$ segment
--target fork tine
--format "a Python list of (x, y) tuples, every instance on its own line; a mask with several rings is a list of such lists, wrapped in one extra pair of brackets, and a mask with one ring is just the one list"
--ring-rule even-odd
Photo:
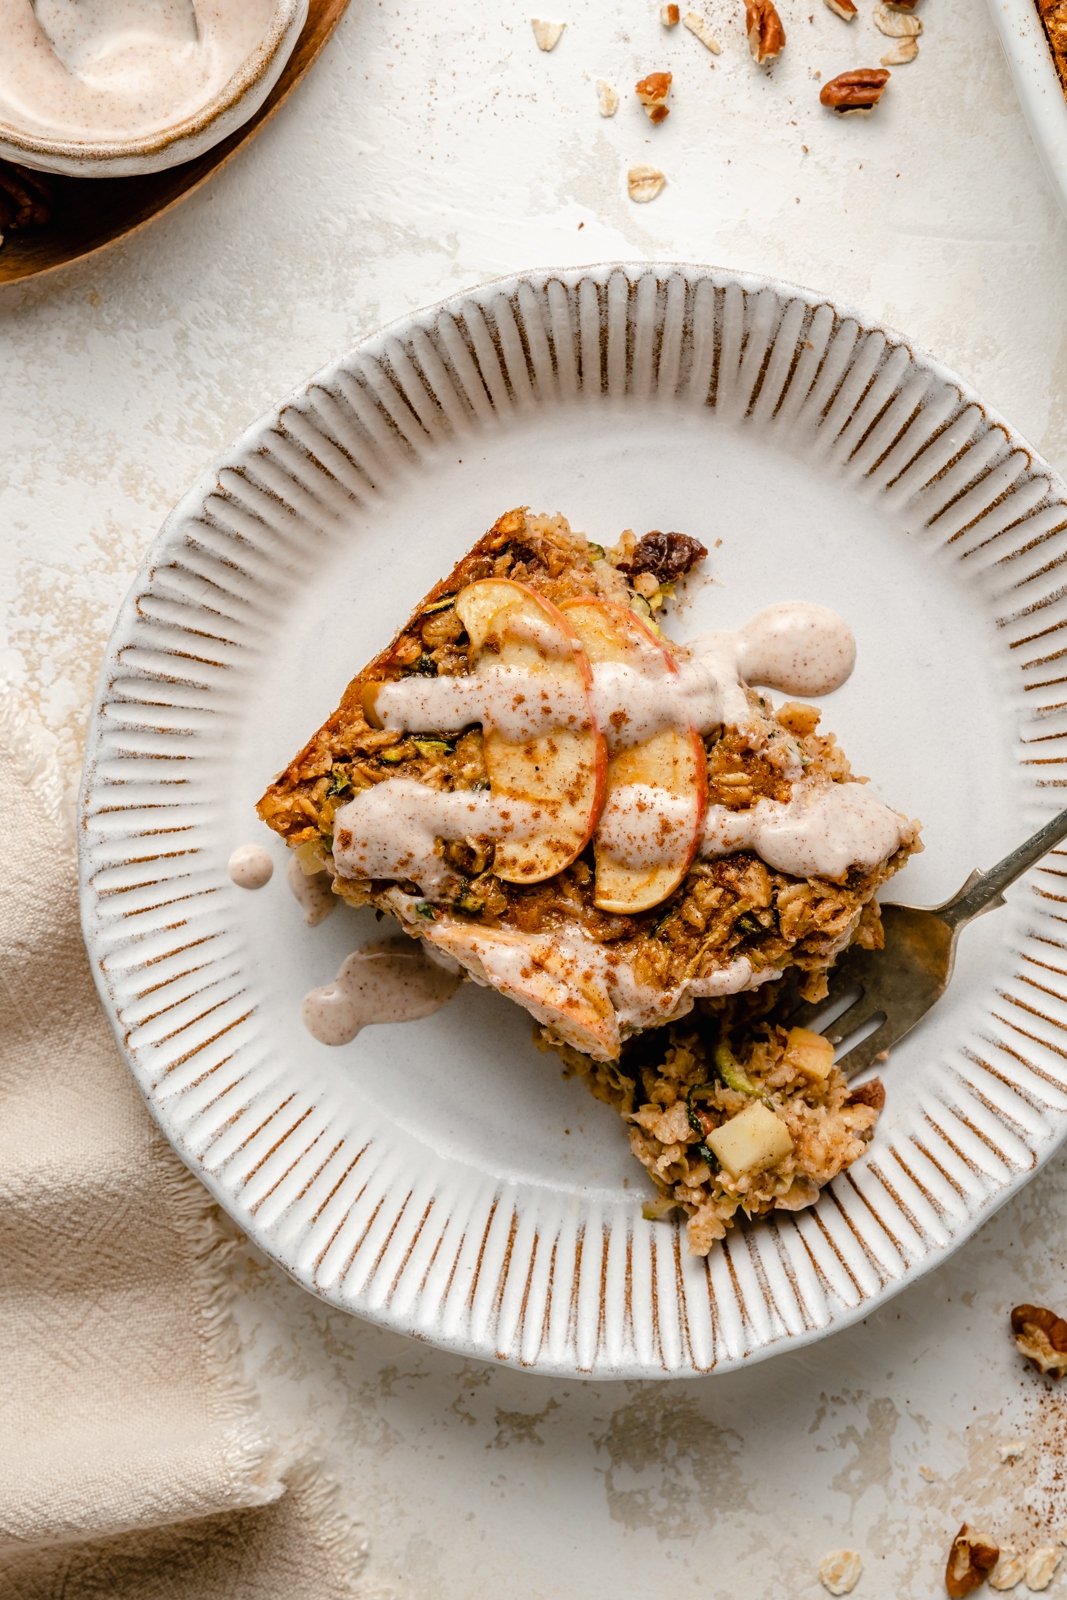
[(871, 996), (865, 991), (858, 997), (856, 1001), (822, 1030), (825, 1036), (836, 1044), (844, 1040), (861, 1029), (867, 1023), (877, 1016), (884, 1016), (884, 1006), (879, 996)]
[[(827, 994), (823, 999), (813, 1002), (802, 1002), (791, 1010), (785, 1020), (788, 1026), (811, 1028), (815, 1026), (838, 1006), (847, 1001), (852, 1005), (863, 998), (866, 987), (858, 975), (852, 977), (847, 969), (840, 969), (833, 974)], [(819, 1025), (817, 1031), (825, 1031), (825, 1026), (834, 1025), (845, 1012), (839, 1012), (830, 1024)]]
[(901, 1030), (895, 1026), (892, 1019), (888, 1017), (877, 1028), (838, 1059), (836, 1065), (847, 1081), (874, 1064), (878, 1056), (889, 1048), (900, 1035)]

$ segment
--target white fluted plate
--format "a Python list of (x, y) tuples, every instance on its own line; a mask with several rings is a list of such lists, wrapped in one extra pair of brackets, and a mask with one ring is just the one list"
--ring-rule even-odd
[(347, 908), (308, 930), (279, 870), (257, 895), (233, 887), (225, 869), (234, 846), (258, 837), (285, 858), (252, 813), (256, 798), (426, 590), (501, 512), (517, 503), (557, 512), (603, 543), (627, 527), (685, 530), (710, 546), (709, 575), (672, 622), (678, 636), (737, 623), (769, 602), (800, 596), (836, 607), (854, 624), (860, 652), (854, 679), (827, 703), (827, 722), (892, 803), (924, 819), (927, 849), (893, 885), (894, 898), (936, 903), (1059, 807), (1067, 764), (1067, 601), (1060, 568), (1067, 530), (1064, 484), (957, 379), (872, 322), (796, 288), (706, 269), (606, 267), (502, 281), (405, 319), (327, 368), (211, 467), (168, 519), (118, 618), (101, 679), (84, 784), (81, 868), (85, 934), (104, 1001), (145, 1099), (175, 1148), (252, 1238), (310, 1291), (343, 1308), (453, 1349), (546, 1372), (637, 1377), (721, 1370), (818, 1337), (865, 1314), (954, 1248), (1045, 1160), (1067, 1131), (1067, 857), (1054, 859), (965, 935), (951, 992), (887, 1065), (888, 1102), (870, 1151), (807, 1212), (737, 1230), (705, 1262), (688, 1257), (678, 1228), (641, 1219), (647, 1188), (618, 1119), (532, 1046), (529, 1019), (497, 995), (469, 987), (432, 1019), (366, 1030), (347, 1048), (322, 1048), (301, 1028), (300, 1002), (375, 925)]

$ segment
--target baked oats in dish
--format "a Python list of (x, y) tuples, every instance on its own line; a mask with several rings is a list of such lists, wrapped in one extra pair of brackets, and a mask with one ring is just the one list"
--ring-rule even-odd
[[(806, 698), (836, 689), (851, 673), (855, 645), (846, 623), (823, 607), (801, 602), (770, 607), (741, 627), (675, 645), (660, 628), (676, 586), (708, 552), (681, 533), (626, 534), (607, 550), (571, 530), (564, 518), (509, 511), (421, 602), (396, 637), (349, 685), (338, 708), (260, 799), (259, 814), (298, 854), (305, 871), (329, 871), (335, 895), (390, 912), (432, 955), (521, 1004), (539, 1022), (542, 1038), (629, 1120), (633, 1148), (660, 1188), (662, 1204), (687, 1210), (692, 1247), (705, 1251), (735, 1213), (796, 1208), (860, 1152), (878, 1113), (873, 1097), (850, 1096), (824, 1040), (774, 1025), (774, 999), (787, 975), (793, 992), (816, 1000), (837, 957), (854, 939), (876, 948), (882, 938), (875, 893), (918, 846), (918, 828), (852, 775), (846, 758)], [(776, 707), (762, 689), (791, 696)]]
[(1058, 74), (1063, 92), (1067, 97), (1067, 0), (1036, 0), (1037, 9), (1043, 25), (1052, 58)]

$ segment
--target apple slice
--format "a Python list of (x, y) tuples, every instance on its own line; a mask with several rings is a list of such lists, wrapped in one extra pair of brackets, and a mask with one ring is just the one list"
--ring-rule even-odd
[(506, 801), (522, 802), (526, 817), (533, 806), (536, 824), (496, 843), (493, 871), (504, 881), (529, 885), (553, 877), (575, 859), (590, 839), (602, 808), (607, 764), (606, 742), (597, 726), (592, 701), (592, 671), (579, 640), (559, 609), (526, 585), (506, 579), (486, 579), (468, 586), (458, 596), (454, 607), (469, 635), (469, 670), (487, 674), (486, 709), (483, 718), (483, 753), (491, 790), (506, 822)]
[(518, 1003), (566, 1043), (597, 1060), (617, 1060), (621, 1046), (617, 1015), (604, 976), (581, 948), (554, 936), (542, 934), (525, 935), (507, 930), (490, 930), (443, 918), (417, 927), (417, 935), (437, 952), (453, 958), (477, 983), (492, 988)]
[[(612, 740), (607, 777), (607, 797), (594, 844), (596, 864), (595, 904), (603, 910), (627, 915), (647, 910), (664, 901), (684, 879), (699, 847), (706, 810), (706, 757), (702, 738), (694, 726), (668, 725), (632, 742), (626, 742), (624, 721)], [(581, 596), (562, 607), (594, 667), (615, 664), (667, 680), (679, 675), (672, 651), (637, 616), (622, 604)], [(663, 695), (671, 693), (669, 681), (663, 681)], [(601, 713), (603, 720), (614, 727), (616, 721)]]

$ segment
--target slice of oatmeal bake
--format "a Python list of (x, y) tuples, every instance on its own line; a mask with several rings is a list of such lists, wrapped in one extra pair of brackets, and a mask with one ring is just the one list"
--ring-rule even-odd
[[(916, 847), (917, 829), (857, 781), (815, 707), (790, 701), (778, 708), (746, 684), (770, 646), (790, 654), (785, 679), (802, 684), (818, 676), (821, 627), (848, 671), (850, 635), (828, 612), (791, 630), (768, 611), (739, 634), (710, 635), (684, 654), (651, 631), (676, 582), (705, 550), (680, 534), (627, 535), (608, 552), (572, 532), (564, 519), (508, 512), (424, 599), (390, 645), (350, 683), (338, 708), (261, 798), (259, 815), (312, 865), (326, 866), (344, 899), (392, 911), (407, 931), (450, 955), (477, 979), (517, 999), (556, 1036), (602, 1060), (616, 1059), (624, 1037), (683, 1015), (697, 999), (745, 990), (799, 968), (808, 997), (818, 996), (828, 966), (854, 938), (876, 943), (879, 925), (874, 893)], [(615, 641), (596, 638), (589, 619), (599, 605)]]
[[(741, 1106), (687, 1017), (715, 1017), (732, 994), (773, 993), (786, 972), (805, 997), (818, 998), (834, 960), (854, 939), (876, 947), (881, 936), (875, 893), (918, 846), (917, 828), (856, 779), (814, 705), (792, 699), (777, 707), (752, 684), (807, 696), (832, 690), (850, 672), (855, 648), (845, 623), (818, 605), (772, 606), (736, 632), (710, 634), (683, 648), (668, 641), (658, 627), (676, 585), (707, 552), (684, 534), (625, 535), (610, 550), (588, 542), (565, 519), (507, 512), (420, 604), (395, 638), (347, 687), (339, 707), (262, 796), (259, 815), (297, 851), (306, 870), (327, 870), (340, 897), (389, 911), (435, 954), (526, 1007), (546, 1039), (601, 1088), (621, 1072), (622, 1091), (606, 1094), (631, 1120), (635, 1149), (667, 1198), (704, 1218), (690, 1233), (698, 1245), (732, 1209), (723, 1176), (748, 1153), (753, 1174), (737, 1204), (791, 1203), (855, 1155), (875, 1114), (853, 1110), (836, 1073), (791, 1078), (794, 1049), (773, 1026), (734, 1044), (774, 1086)], [(797, 1157), (802, 1100), (816, 1119), (846, 1130), (821, 1162)], [(723, 1193), (703, 1193), (711, 1170), (688, 1146), (713, 1154), (720, 1122), (741, 1125), (714, 1160)], [(645, 1064), (636, 1075), (627, 1067), (636, 1049)], [(638, 1036), (665, 1027), (650, 1046)]]

